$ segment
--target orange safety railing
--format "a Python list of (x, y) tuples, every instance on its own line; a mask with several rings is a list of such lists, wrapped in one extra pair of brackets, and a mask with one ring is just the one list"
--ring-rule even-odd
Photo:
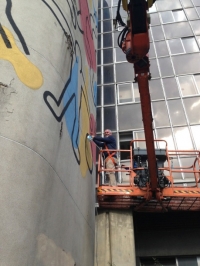
[[(124, 208), (145, 209), (145, 211), (149, 211), (148, 206), (154, 206), (158, 206), (153, 210), (170, 208), (173, 210), (196, 210), (200, 210), (200, 150), (168, 150), (166, 141), (162, 140), (155, 140), (155, 150), (158, 168), (157, 166), (158, 175), (152, 178), (156, 178), (157, 186), (156, 191), (151, 189), (151, 184), (152, 180), (147, 179), (141, 186), (139, 180), (141, 173), (142, 173), (148, 177), (148, 162), (146, 149), (134, 148), (136, 147), (136, 143), (145, 142), (145, 140), (132, 140), (130, 143), (130, 150), (109, 150), (113, 152), (121, 153), (125, 152), (130, 154), (127, 165), (120, 164), (114, 169), (105, 169), (103, 162), (103, 154), (107, 150), (101, 150), (99, 156), (98, 162), (97, 185), (97, 196), (100, 207)], [(117, 186), (111, 188), (105, 181), (106, 172), (113, 172), (128, 175), (126, 182), (118, 182)], [(174, 160), (183, 162), (183, 160), (192, 162), (191, 165), (172, 166), (172, 162)], [(137, 166), (133, 164), (138, 159)], [(166, 199), (168, 200), (167, 205), (166, 204)]]

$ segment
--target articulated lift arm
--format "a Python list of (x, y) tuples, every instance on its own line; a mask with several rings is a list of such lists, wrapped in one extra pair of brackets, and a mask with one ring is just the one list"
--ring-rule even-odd
[[(148, 80), (152, 77), (150, 75), (149, 66), (150, 66), (148, 57), (149, 45), (148, 23), (147, 14), (148, 4), (152, 6), (152, 0), (150, 4), (144, 0), (130, 0), (130, 3), (127, 5), (130, 18), (129, 27), (124, 37), (121, 41), (120, 45), (126, 56), (128, 62), (133, 63), (135, 72), (135, 79), (138, 83), (140, 95), (142, 113), (144, 128), (146, 142), (148, 162), (148, 167), (150, 183), (150, 186), (153, 193), (156, 192), (158, 185), (158, 174), (155, 151), (152, 121), (151, 101), (150, 97)], [(123, 0), (123, 5), (125, 4)]]

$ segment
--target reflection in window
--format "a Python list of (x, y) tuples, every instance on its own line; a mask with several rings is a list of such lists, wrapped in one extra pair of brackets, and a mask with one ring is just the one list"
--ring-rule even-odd
[(138, 83), (133, 83), (133, 90), (134, 100), (135, 102), (139, 102), (140, 100), (140, 95), (138, 85)]
[(112, 31), (112, 20), (104, 20), (103, 23), (103, 32), (108, 32)]
[(178, 259), (178, 265), (181, 266), (198, 266), (197, 262), (197, 258), (195, 257), (191, 257), (191, 256), (189, 257), (180, 257), (176, 258)]
[(168, 126), (170, 125), (169, 120), (168, 111), (167, 113), (166, 103), (163, 101), (159, 101), (161, 102), (153, 102), (152, 104), (153, 114), (153, 118), (155, 122), (155, 126), (158, 127)]
[(172, 12), (175, 20), (176, 22), (188, 20), (186, 18), (183, 10), (173, 10)]
[(199, 108), (200, 110), (200, 97), (194, 97), (192, 98), (187, 98), (183, 99), (184, 104), (189, 121), (190, 124), (195, 124), (200, 123)]
[(106, 19), (111, 19), (111, 9), (109, 8), (104, 8), (103, 11), (103, 17), (104, 21)]
[(115, 107), (105, 107), (104, 110), (104, 129), (109, 128), (111, 130), (116, 130), (116, 116)]
[(171, 54), (175, 54), (184, 53), (184, 51), (182, 43), (180, 39), (170, 39), (172, 40), (168, 40), (168, 43), (170, 48)]
[(179, 37), (183, 37), (192, 36), (193, 34), (190, 26), (188, 22), (179, 22), (181, 23), (177, 23), (167, 24), (163, 25), (165, 34), (167, 39), (171, 39)]
[(200, 139), (199, 135), (200, 129), (200, 125), (195, 125), (197, 126), (191, 126), (191, 128), (193, 135), (194, 140), (196, 145), (196, 149), (199, 149), (200, 151)]
[[(174, 146), (174, 142), (173, 140), (171, 128), (165, 128), (161, 129), (157, 129), (156, 132), (157, 135), (156, 138), (159, 139), (165, 140), (167, 142), (167, 146), (169, 150), (173, 150), (175, 149)], [(165, 142), (160, 142), (159, 144), (159, 148), (165, 148), (166, 146)]]
[(190, 75), (186, 76), (178, 77), (178, 78), (180, 85), (181, 91), (183, 96), (192, 95), (198, 94), (197, 93), (197, 92), (195, 84), (192, 76), (191, 75), (189, 76)]
[(155, 80), (150, 80), (149, 82), (150, 94), (151, 100), (165, 99), (164, 98), (163, 90), (162, 86), (161, 81), (160, 79), (153, 79)]
[(121, 48), (117, 47), (119, 48), (114, 48), (115, 52), (116, 63), (117, 62), (126, 61), (126, 56), (124, 52), (123, 52)]
[(163, 31), (161, 26), (153, 26), (155, 27), (151, 27), (152, 33), (154, 40), (154, 41), (159, 40), (163, 40), (164, 38), (164, 36)]
[(156, 4), (158, 11), (162, 11), (176, 9), (181, 9), (182, 7), (179, 0), (173, 1), (175, 0), (168, 1), (170, 0), (163, 0), (161, 1), (156, 1)]
[[(123, 132), (119, 133), (119, 139), (120, 149), (123, 150), (130, 150), (130, 143), (133, 138), (133, 134), (131, 130), (130, 132)], [(121, 152), (120, 154), (120, 158), (121, 160), (125, 160), (130, 159), (130, 152)]]
[(102, 35), (103, 37), (103, 48), (113, 47), (112, 46), (112, 34), (110, 33), (106, 33)]
[(170, 116), (172, 123), (173, 126), (184, 125), (186, 124), (186, 119), (184, 114), (184, 110), (180, 99), (175, 99), (177, 100), (172, 100), (168, 101), (168, 104)]
[(153, 43), (150, 43), (149, 57), (149, 58), (156, 57), (155, 52), (154, 46)]
[(199, 35), (200, 33), (200, 20), (195, 20), (190, 22), (195, 35)]
[(151, 74), (153, 78), (157, 78), (160, 77), (159, 70), (158, 69), (158, 65), (156, 59), (152, 59), (150, 60), (151, 70)]
[(192, 143), (188, 127), (177, 127), (179, 128), (174, 128), (174, 133), (178, 149), (181, 150), (192, 150), (194, 148)]
[(101, 132), (102, 130), (102, 121), (101, 108), (97, 108), (96, 121), (97, 128), (96, 129), (97, 132)]
[(196, 54), (186, 54), (174, 56), (172, 58), (173, 64), (175, 69), (175, 73), (178, 75), (184, 74), (188, 74), (188, 70), (191, 73), (196, 73), (200, 72), (200, 63), (199, 65), (200, 59), (200, 54), (198, 53), (194, 53)]
[(186, 53), (195, 52), (199, 51), (199, 49), (197, 45), (196, 41), (194, 37), (189, 37), (187, 38), (182, 38), (183, 45), (185, 49)]
[(166, 56), (169, 55), (169, 54), (167, 46), (166, 41), (158, 41), (160, 42), (155, 42), (156, 52), (158, 57), (162, 56)]
[(193, 8), (188, 8), (186, 9), (185, 10), (186, 15), (188, 19), (188, 20), (192, 20), (197, 19), (199, 18), (197, 13), (195, 9)]
[(181, 0), (181, 2), (184, 8), (185, 7), (193, 7), (193, 5), (191, 1), (192, 0)]
[(157, 25), (161, 24), (160, 23), (160, 21), (158, 13), (152, 13), (150, 16), (151, 21), (150, 21), (152, 26)]
[(135, 128), (135, 129), (139, 128), (143, 128), (142, 117), (141, 112), (141, 108), (140, 104), (129, 104), (125, 105), (119, 105), (118, 108), (119, 126), (119, 130), (126, 130)]
[(119, 103), (132, 102), (133, 100), (132, 88), (132, 84), (130, 83), (128, 84), (119, 84), (118, 87), (119, 99)]
[(195, 6), (200, 6), (200, 4), (199, 0), (193, 0), (194, 7)]
[(200, 93), (200, 74), (196, 75), (194, 75), (195, 82), (199, 93)]
[(101, 94), (102, 90), (101, 86), (98, 86), (97, 89), (97, 106), (101, 105)]
[(103, 74), (104, 79), (104, 83), (113, 83), (114, 81), (114, 66), (112, 65), (105, 65), (103, 66), (104, 76)]
[(113, 49), (103, 49), (103, 63), (106, 64), (113, 63)]
[[(144, 131), (135, 131), (134, 134), (134, 140), (145, 140), (145, 135)], [(134, 148), (146, 149), (146, 142), (142, 141), (138, 141), (134, 143)]]
[(167, 23), (174, 22), (174, 19), (171, 11), (164, 11), (166, 12), (162, 12), (160, 13), (161, 17), (163, 23)]
[(134, 73), (133, 68), (130, 63), (126, 62), (127, 63), (119, 63), (115, 65), (116, 69), (116, 80), (117, 84), (118, 82), (122, 82), (133, 81), (134, 79)]
[(180, 97), (178, 88), (176, 80), (174, 77), (169, 78), (163, 79), (163, 83), (165, 91), (166, 97), (169, 98)]
[(116, 104), (115, 103), (115, 87), (112, 83), (112, 85), (106, 85), (102, 88), (104, 88), (104, 105)]
[(164, 57), (166, 58), (162, 57), (164, 58), (159, 58), (159, 63), (161, 72), (161, 76), (163, 77), (166, 76), (170, 76), (174, 75), (174, 71), (173, 70), (171, 61), (170, 57)]

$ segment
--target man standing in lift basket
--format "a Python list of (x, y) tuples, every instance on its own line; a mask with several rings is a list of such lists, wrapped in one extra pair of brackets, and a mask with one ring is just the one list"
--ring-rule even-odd
[(116, 141), (114, 137), (112, 136), (112, 132), (110, 129), (106, 129), (104, 133), (105, 138), (100, 137), (96, 137), (92, 136), (93, 140), (98, 146), (102, 147), (102, 148), (107, 151), (104, 151), (105, 161), (105, 168), (113, 170), (114, 171), (108, 172), (107, 172), (109, 179), (109, 185), (112, 186), (116, 186), (117, 184), (116, 182), (114, 169), (118, 162), (117, 160), (116, 151), (112, 151), (112, 150), (116, 150)]

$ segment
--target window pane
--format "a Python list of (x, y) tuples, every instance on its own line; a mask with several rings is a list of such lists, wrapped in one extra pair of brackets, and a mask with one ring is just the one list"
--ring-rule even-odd
[(164, 99), (163, 89), (162, 87), (161, 80), (159, 79), (155, 80), (150, 80), (149, 82), (150, 92), (151, 100)]
[(186, 119), (184, 113), (183, 107), (181, 101), (182, 100), (176, 99), (178, 100), (174, 100), (168, 101), (169, 110), (170, 116), (173, 126), (184, 125), (186, 124)]
[(149, 57), (149, 58), (156, 57), (155, 52), (154, 46), (153, 43), (150, 43)]
[(166, 105), (164, 101), (160, 101), (162, 102), (154, 102), (152, 103), (153, 111), (153, 118), (155, 122), (156, 127), (169, 126), (169, 119), (167, 111)]
[(195, 35), (199, 35), (200, 33), (200, 20), (194, 20), (196, 21), (192, 21), (190, 22)]
[(192, 129), (193, 136), (196, 146), (197, 149), (200, 149), (200, 139), (199, 135), (200, 129), (200, 125), (196, 125), (198, 126), (191, 126), (191, 131)]
[(160, 11), (170, 10), (175, 9), (180, 9), (182, 8), (179, 0), (173, 1), (175, 0), (163, 0), (161, 1), (156, 1), (157, 10)]
[[(170, 149), (172, 150), (176, 149), (174, 147), (174, 142), (172, 137), (172, 133), (170, 128), (165, 128), (167, 129), (157, 129), (156, 131), (157, 135), (156, 138), (158, 139), (162, 139), (166, 141), (167, 142), (167, 146), (170, 151)], [(160, 148), (165, 148), (165, 144), (164, 142), (160, 142), (159, 147)]]
[(115, 104), (115, 86), (113, 85), (108, 85), (104, 86), (104, 105)]
[(97, 84), (101, 84), (101, 67), (97, 67)]
[(108, 32), (112, 31), (112, 20), (104, 20), (103, 23), (103, 32)]
[(116, 130), (116, 118), (115, 107), (108, 107), (104, 108), (104, 129), (109, 128), (111, 130)]
[(98, 86), (97, 89), (97, 106), (100, 105), (101, 105), (101, 93), (102, 89), (101, 86)]
[(170, 11), (164, 11), (166, 12), (162, 12), (160, 13), (161, 17), (163, 23), (167, 23), (174, 22), (174, 17), (173, 19), (172, 12)]
[(102, 131), (101, 120), (102, 122), (101, 112), (101, 108), (97, 108), (96, 121), (97, 129), (96, 130), (97, 132), (101, 132)]
[(171, 54), (185, 53), (184, 52), (183, 46), (180, 39), (171, 39), (173, 40), (168, 40), (168, 43), (170, 48)]
[(118, 82), (122, 82), (133, 81), (134, 79), (134, 71), (132, 65), (130, 63), (126, 62), (127, 63), (119, 63), (115, 65), (116, 69), (116, 80), (117, 84)]
[(196, 87), (194, 83), (193, 77), (191, 76), (184, 76), (182, 77), (178, 77), (179, 82), (180, 84), (182, 95), (184, 96), (197, 94)]
[(193, 7), (193, 5), (191, 1), (192, 0), (181, 0), (181, 2), (184, 8), (185, 7)]
[(197, 45), (196, 41), (194, 37), (191, 37), (187, 38), (182, 38), (182, 40), (184, 47), (186, 51), (186, 53), (195, 52), (199, 51), (199, 49)]
[(158, 57), (163, 56), (169, 55), (168, 49), (167, 46), (166, 41), (158, 41), (160, 42), (155, 42), (156, 52)]
[(159, 62), (161, 73), (161, 75), (162, 77), (166, 76), (170, 76), (174, 75), (174, 71), (173, 70), (171, 61), (169, 57), (165, 57), (167, 58), (159, 58)]
[(199, 91), (200, 93), (200, 74), (198, 75), (194, 75), (194, 77), (196, 84), (197, 88)]
[(123, 52), (121, 48), (115, 48), (115, 54), (116, 62), (126, 61), (126, 56), (124, 52)]
[(133, 104), (129, 105), (119, 105), (118, 108), (119, 126), (119, 130), (125, 130), (135, 128), (135, 129), (139, 128), (143, 128), (142, 117), (141, 112), (141, 108), (140, 104)]
[(151, 24), (152, 26), (155, 25), (159, 25), (160, 23), (160, 19), (158, 13), (152, 13), (150, 16), (151, 20)]
[(178, 88), (177, 83), (175, 78), (165, 78), (167, 79), (163, 79), (164, 89), (165, 89), (166, 97), (169, 98), (180, 97)]
[(186, 150), (188, 149), (189, 150), (193, 149), (193, 147), (191, 139), (188, 128), (186, 127), (181, 127), (177, 128), (174, 128), (174, 132), (177, 145), (179, 150), (185, 149)]
[(150, 68), (151, 74), (153, 78), (161, 77), (160, 76), (158, 68), (158, 65), (156, 59), (151, 59), (150, 62), (150, 66), (151, 64)]
[(175, 21), (179, 22), (177, 21), (182, 21), (187, 20), (183, 11), (184, 10), (173, 10), (172, 13), (173, 11), (173, 15), (175, 19)]
[(113, 50), (111, 49), (104, 49), (103, 52), (103, 62), (104, 64), (113, 63)]
[(133, 101), (132, 88), (132, 84), (130, 83), (128, 84), (122, 84), (118, 85), (119, 95), (119, 103), (129, 102)]
[(112, 47), (112, 34), (110, 33), (106, 33), (102, 35), (103, 37), (103, 48)]
[(198, 19), (199, 18), (197, 13), (195, 9), (193, 8), (189, 8), (185, 9), (185, 12), (188, 19), (191, 20)]
[(111, 17), (111, 9), (109, 8), (104, 8), (103, 11), (103, 19), (105, 20), (106, 19), (110, 19)]
[(101, 63), (101, 50), (98, 50), (97, 53), (97, 65), (100, 65)]
[(183, 99), (183, 100), (185, 107), (186, 111), (189, 121), (189, 123), (200, 123), (199, 108), (200, 110), (200, 97), (196, 97), (192, 98), (187, 98)]
[(196, 6), (200, 6), (200, 4), (199, 0), (193, 0), (194, 5)]
[(190, 26), (188, 22), (179, 22), (181, 23), (177, 23), (167, 24), (163, 25), (165, 34), (167, 39), (170, 39), (178, 37), (183, 37), (192, 36), (193, 34)]
[(135, 102), (139, 102), (140, 100), (140, 95), (138, 85), (138, 83), (133, 83), (133, 90), (134, 100)]
[(178, 260), (178, 265), (181, 266), (198, 266), (197, 262), (197, 258), (195, 257), (179, 257)]
[(198, 53), (194, 54), (190, 54), (182, 55), (173, 56), (172, 59), (176, 74), (179, 75), (184, 74), (188, 74), (188, 68), (190, 71), (190, 73), (196, 73), (200, 72), (200, 54)]
[(157, 40), (163, 40), (164, 38), (163, 30), (162, 30), (161, 26), (153, 26), (155, 27), (151, 27), (154, 40), (156, 41)]
[(112, 65), (107, 65), (109, 66), (105, 66), (103, 67), (104, 71), (104, 83), (113, 83), (114, 81), (114, 71), (113, 73), (114, 69), (114, 66)]

